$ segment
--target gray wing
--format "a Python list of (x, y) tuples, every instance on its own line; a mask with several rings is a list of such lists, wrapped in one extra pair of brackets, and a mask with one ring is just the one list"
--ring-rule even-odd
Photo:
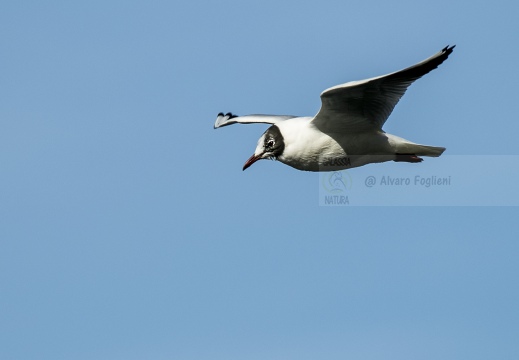
[(329, 133), (346, 131), (351, 132), (359, 132), (380, 130), (402, 96), (413, 82), (439, 66), (452, 53), (454, 46), (447, 46), (439, 52), (427, 59), (415, 65), (393, 73), (360, 81), (354, 81), (332, 87), (324, 91), (321, 95), (322, 106), (312, 123), (322, 131)]
[(224, 113), (219, 113), (215, 122), (214, 127), (215, 129), (221, 127), (237, 123), (247, 124), (254, 123), (260, 123), (275, 124), (281, 121), (297, 117), (290, 115), (263, 115), (259, 114), (242, 116), (233, 115), (232, 113), (222, 114)]

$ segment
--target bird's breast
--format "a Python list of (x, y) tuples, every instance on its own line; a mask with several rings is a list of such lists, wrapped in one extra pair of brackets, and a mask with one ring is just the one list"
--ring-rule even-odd
[(299, 170), (314, 171), (323, 171), (322, 168), (333, 164), (341, 164), (346, 166), (350, 161), (344, 147), (339, 144), (338, 142), (328, 135), (320, 132), (309, 130), (291, 138), (285, 138), (285, 148), (283, 153), (278, 159), (282, 162)]
[(393, 153), (387, 142), (387, 137), (382, 133), (350, 134), (327, 134), (319, 131), (311, 127), (306, 128), (301, 128), (298, 133), (295, 132), (289, 133), (293, 136), (285, 137), (285, 151), (277, 158), (282, 162), (299, 170), (314, 171), (334, 171), (361, 166), (367, 163), (385, 161), (389, 160), (388, 155)]

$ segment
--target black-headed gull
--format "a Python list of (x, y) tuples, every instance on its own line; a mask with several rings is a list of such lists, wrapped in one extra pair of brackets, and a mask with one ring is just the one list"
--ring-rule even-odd
[(390, 161), (399, 161), (415, 163), (423, 161), (419, 156), (439, 157), (446, 148), (417, 144), (382, 131), (382, 127), (394, 108), (409, 86), (416, 80), (439, 66), (452, 52), (455, 46), (448, 46), (424, 61), (400, 71), (381, 76), (359, 81), (354, 81), (332, 87), (321, 93), (321, 108), (315, 117), (302, 117), (286, 115), (255, 115), (237, 116), (230, 113), (219, 113), (213, 128), (217, 128), (236, 123), (263, 123), (272, 124), (259, 139), (255, 152), (245, 163), (243, 171), (260, 159), (276, 159), (296, 169), (310, 171), (332, 171), (356, 167), (371, 163)]

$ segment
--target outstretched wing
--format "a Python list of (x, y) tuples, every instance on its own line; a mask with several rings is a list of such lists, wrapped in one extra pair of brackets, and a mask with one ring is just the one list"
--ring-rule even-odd
[(452, 53), (454, 46), (447, 46), (435, 55), (417, 64), (400, 71), (381, 76), (359, 81), (354, 81), (332, 87), (324, 91), (321, 95), (322, 106), (312, 123), (322, 131), (328, 133), (348, 131), (349, 132), (359, 132), (380, 130), (398, 102), (410, 85), (416, 80), (439, 66)]
[(260, 123), (275, 124), (281, 121), (297, 117), (296, 116), (288, 115), (263, 115), (259, 114), (242, 116), (233, 115), (232, 113), (222, 114), (224, 113), (219, 113), (215, 122), (214, 127), (215, 129), (221, 127), (237, 123), (247, 124), (254, 123)]

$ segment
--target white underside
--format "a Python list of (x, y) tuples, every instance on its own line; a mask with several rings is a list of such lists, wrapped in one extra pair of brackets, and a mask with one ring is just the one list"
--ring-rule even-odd
[(317, 129), (311, 122), (311, 117), (289, 119), (277, 124), (283, 134), (285, 145), (284, 153), (279, 156), (278, 160), (296, 169), (310, 171), (331, 171), (357, 167), (371, 163), (378, 163), (397, 159), (395, 154), (414, 154), (418, 156), (439, 156), (445, 148), (433, 147), (417, 144), (396, 136), (379, 131), (374, 131), (359, 133), (344, 133), (326, 134)]

